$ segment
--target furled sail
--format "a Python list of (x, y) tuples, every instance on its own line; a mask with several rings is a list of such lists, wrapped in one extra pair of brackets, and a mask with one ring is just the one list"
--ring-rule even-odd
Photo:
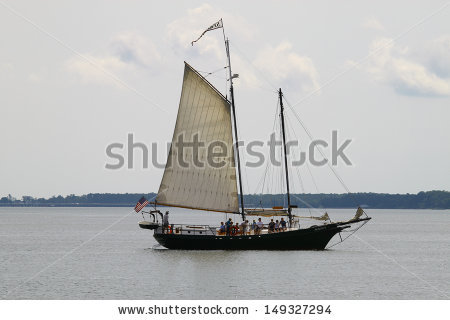
[(169, 152), (168, 159), (156, 200), (156, 204), (212, 211), (229, 212), (239, 212), (239, 207), (237, 193), (237, 183), (234, 162), (234, 158), (230, 102), (204, 78), (189, 65), (185, 62), (185, 69), (179, 108), (171, 148)]
[(287, 209), (266, 209), (262, 208), (264, 209), (246, 209), (245, 211), (246, 215), (257, 216), (262, 216), (266, 217), (275, 216), (289, 216)]

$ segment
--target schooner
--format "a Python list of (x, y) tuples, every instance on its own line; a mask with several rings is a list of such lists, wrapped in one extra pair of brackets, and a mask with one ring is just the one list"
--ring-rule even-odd
[[(320, 250), (325, 249), (330, 240), (337, 234), (355, 224), (364, 225), (371, 217), (362, 217), (365, 212), (359, 207), (354, 218), (344, 222), (331, 222), (304, 228), (295, 223), (290, 196), (288, 166), (288, 155), (286, 151), (285, 123), (282, 90), (277, 91), (280, 108), (287, 203), (287, 207), (275, 207), (271, 209), (253, 209), (245, 208), (242, 187), (241, 166), (238, 147), (234, 142), (238, 141), (233, 85), (233, 79), (237, 76), (232, 74), (229, 46), (229, 41), (223, 32), (227, 57), (230, 88), (230, 101), (222, 94), (196, 70), (185, 61), (183, 81), (176, 123), (165, 169), (157, 195), (153, 203), (155, 209), (149, 212), (154, 221), (140, 221), (140, 228), (153, 230), (155, 238), (159, 244), (169, 249), (210, 250), (250, 250)], [(157, 206), (164, 206), (241, 215), (243, 221), (249, 216), (284, 216), (287, 220), (286, 228), (278, 232), (271, 232), (270, 228), (254, 231), (242, 230), (234, 234), (225, 233), (216, 226), (203, 225), (161, 224), (157, 221), (157, 216), (162, 215)], [(209, 148), (199, 148), (195, 150), (179, 148), (180, 143), (195, 141)], [(217, 147), (223, 152), (215, 153), (213, 164), (204, 165), (209, 159), (212, 150)], [(198, 39), (192, 42), (197, 41), (208, 31), (224, 27), (220, 20), (205, 31)]]

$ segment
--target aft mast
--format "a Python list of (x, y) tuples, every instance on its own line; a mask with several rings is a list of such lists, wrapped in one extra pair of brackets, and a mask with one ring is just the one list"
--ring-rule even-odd
[(233, 83), (233, 76), (231, 68), (231, 62), (229, 48), (229, 40), (225, 36), (224, 28), (222, 23), (223, 36), (225, 44), (227, 57), (228, 61), (229, 79), (230, 83), (230, 92), (231, 104), (233, 116), (234, 133), (235, 139), (235, 147), (238, 173), (239, 185), (240, 198), (241, 206), (241, 211), (242, 219), (245, 220), (244, 204), (242, 184), (241, 166), (240, 161), (239, 148), (236, 116), (234, 96)]
[(287, 197), (288, 205), (289, 223), (291, 224), (292, 220), (291, 205), (290, 199), (289, 178), (287, 162), (287, 150), (286, 145), (285, 128), (284, 113), (284, 109), (282, 97), (282, 92), (280, 87), (278, 94), (279, 92), (279, 100), (281, 112), (281, 121), (282, 131), (283, 145), (284, 153), (285, 173), (286, 177)]

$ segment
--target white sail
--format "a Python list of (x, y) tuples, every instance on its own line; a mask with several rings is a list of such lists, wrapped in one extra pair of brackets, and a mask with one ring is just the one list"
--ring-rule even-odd
[[(239, 212), (239, 207), (237, 193), (237, 183), (234, 165), (234, 159), (230, 104), (226, 98), (222, 95), (207, 81), (185, 62), (185, 69), (181, 96), (176, 124), (165, 170), (156, 200), (157, 204), (204, 210), (226, 212)], [(196, 134), (200, 146), (197, 151), (198, 156), (196, 158), (192, 147), (181, 149), (178, 143), (180, 135), (186, 143), (194, 141)], [(218, 141), (227, 148), (218, 147), (214, 149), (222, 153), (219, 157), (215, 157), (208, 162), (208, 146)], [(213, 166), (209, 165), (213, 162)]]

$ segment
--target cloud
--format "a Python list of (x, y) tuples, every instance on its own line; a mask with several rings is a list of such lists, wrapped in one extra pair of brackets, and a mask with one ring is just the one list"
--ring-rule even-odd
[(14, 68), (13, 64), (8, 62), (0, 62), (0, 70), (3, 71), (12, 71)]
[(243, 57), (235, 49), (232, 59), (233, 71), (240, 74), (239, 80), (235, 82), (237, 86), (258, 87), (268, 87), (263, 78), (269, 79), (274, 86), (281, 86), (289, 90), (295, 90), (301, 92), (310, 91), (318, 88), (318, 74), (311, 59), (295, 52), (291, 43), (283, 42), (275, 46), (271, 44), (261, 45), (262, 41), (257, 41), (257, 27), (251, 24), (244, 18), (234, 13), (229, 13), (208, 4), (204, 4), (188, 11), (184, 16), (170, 23), (167, 28), (167, 38), (175, 52), (179, 53), (184, 59), (193, 60), (193, 65), (198, 65), (210, 67), (225, 62), (225, 51), (221, 29), (206, 33), (199, 42), (191, 46), (191, 41), (195, 40), (208, 26), (223, 18), (226, 33), (232, 35), (231, 50), (234, 43), (254, 43), (253, 47), (256, 52), (245, 53), (255, 58), (250, 59)]
[(161, 60), (161, 56), (157, 50), (154, 44), (148, 39), (138, 34), (132, 33), (124, 33), (119, 35), (112, 41), (111, 46), (115, 49), (115, 53), (119, 59), (125, 63), (133, 63), (142, 67), (149, 68), (154, 68), (156, 63), (157, 65)]
[(83, 57), (77, 56), (73, 57), (66, 62), (66, 68), (71, 72), (79, 76), (82, 82), (88, 84), (97, 84), (118, 86), (119, 84), (115, 79), (116, 76), (127, 69), (131, 72), (131, 66), (122, 61), (117, 57), (109, 55), (100, 57), (89, 55), (83, 55)]
[(29, 74), (27, 79), (31, 82), (34, 83), (39, 83), (43, 81), (42, 76), (41, 76), (36, 73), (33, 73)]
[(120, 85), (116, 78), (123, 74), (134, 74), (139, 71), (151, 71), (153, 74), (159, 68), (162, 58), (154, 45), (150, 40), (143, 36), (135, 33), (123, 33), (114, 37), (110, 42), (108, 48), (104, 53), (96, 55), (83, 54), (74, 56), (67, 61), (65, 65), (69, 71), (79, 76), (84, 83), (91, 83), (107, 85)]
[[(394, 40), (386, 38), (381, 38), (372, 42), (368, 64), (363, 69), (373, 76), (378, 81), (393, 87), (396, 92), (403, 95), (418, 96), (450, 96), (450, 79), (439, 75), (431, 68), (427, 67), (426, 63), (422, 63), (413, 58), (408, 47), (402, 47), (396, 44)], [(448, 50), (444, 57), (448, 58), (449, 52)], [(443, 61), (446, 59), (442, 59), (438, 61)]]
[(259, 52), (255, 60), (254, 64), (261, 72), (267, 76), (274, 85), (283, 87), (290, 91), (305, 92), (309, 92), (319, 88), (319, 75), (313, 63), (312, 59), (306, 56), (302, 56), (294, 52), (292, 44), (289, 42), (285, 41), (274, 47), (272, 46), (268, 46)]
[(439, 76), (448, 78), (450, 75), (450, 35), (444, 35), (434, 40), (427, 48), (428, 57), (427, 62), (430, 68), (433, 72)]
[(385, 29), (381, 22), (375, 18), (371, 17), (373, 18), (369, 18), (364, 21), (363, 26), (364, 28), (371, 29), (377, 31), (384, 31)]

